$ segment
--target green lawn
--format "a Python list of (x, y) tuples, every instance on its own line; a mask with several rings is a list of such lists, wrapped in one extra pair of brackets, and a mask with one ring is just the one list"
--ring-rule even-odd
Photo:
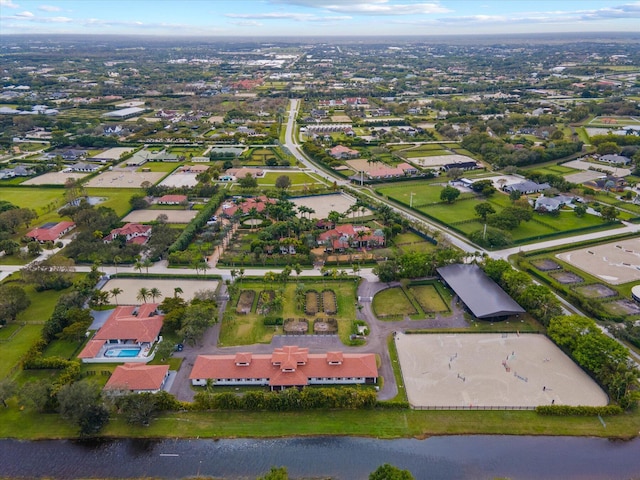
[(131, 210), (131, 207), (129, 201), (132, 196), (138, 194), (142, 195), (145, 193), (143, 189), (127, 188), (87, 188), (87, 194), (94, 197), (106, 198), (106, 200), (98, 205), (112, 208), (119, 216), (123, 216)]
[(0, 342), (0, 372), (0, 379), (4, 378), (9, 375), (14, 366), (18, 364), (27, 351), (41, 335), (42, 325), (26, 324), (8, 341), (4, 342)]
[(431, 313), (444, 312), (450, 310), (436, 289), (435, 285), (415, 285), (409, 287), (409, 293), (414, 296), (418, 303), (425, 313)]
[(306, 173), (302, 172), (294, 172), (284, 171), (282, 172), (270, 172), (266, 173), (264, 177), (258, 179), (258, 185), (261, 186), (271, 185), (275, 185), (277, 178), (283, 175), (289, 176), (292, 185), (296, 185), (311, 184), (318, 183), (317, 180), (312, 177)]
[(397, 316), (414, 315), (418, 313), (413, 305), (401, 287), (391, 287), (380, 292), (375, 295), (373, 301), (373, 310), (376, 316), (381, 319), (390, 316)]
[(148, 169), (152, 172), (172, 172), (176, 169), (181, 165), (184, 165), (184, 163), (162, 162), (147, 162), (144, 164), (135, 171), (140, 172)]
[(414, 158), (434, 156), (439, 156), (449, 155), (453, 154), (449, 151), (441, 149), (435, 150), (417, 150), (412, 149), (399, 153), (406, 158)]
[(62, 206), (64, 195), (64, 188), (25, 187), (3, 186), (0, 190), (0, 200), (6, 200), (22, 208), (34, 209), (40, 214), (43, 209), (42, 207), (51, 203), (56, 203), (57, 206)]
[(30, 323), (35, 322), (44, 322), (49, 319), (59, 298), (62, 294), (72, 292), (73, 286), (61, 291), (47, 290), (40, 292), (36, 292), (33, 286), (29, 285), (24, 288), (31, 302), (30, 306), (25, 310), (18, 314), (17, 321)]

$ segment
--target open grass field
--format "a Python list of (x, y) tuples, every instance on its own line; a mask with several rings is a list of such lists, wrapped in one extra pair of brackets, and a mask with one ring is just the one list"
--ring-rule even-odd
[(580, 249), (558, 254), (558, 258), (581, 270), (586, 272), (610, 284), (615, 285), (636, 281), (640, 281), (640, 241), (636, 239), (629, 239)]
[(408, 288), (409, 292), (415, 298), (422, 309), (426, 313), (431, 313), (444, 312), (449, 310), (449, 308), (446, 304), (434, 285), (415, 285)]
[(0, 363), (0, 378), (4, 378), (9, 375), (35, 341), (40, 337), (43, 325), (27, 324), (20, 328), (20, 329), (10, 340), (6, 341), (0, 342), (0, 355), (2, 359)]
[(258, 186), (274, 186), (278, 177), (285, 175), (290, 178), (292, 186), (309, 185), (319, 183), (316, 179), (304, 172), (288, 171), (284, 171), (280, 172), (266, 172), (263, 178), (258, 178)]
[(45, 205), (54, 203), (58, 206), (62, 205), (64, 194), (63, 188), (51, 188), (31, 187), (27, 188), (4, 186), (0, 190), (0, 200), (5, 200), (10, 202), (19, 207), (33, 209), (40, 213)]
[[(136, 169), (136, 172), (143, 172), (143, 170), (148, 170), (151, 172), (159, 172), (168, 173), (173, 171), (178, 168), (179, 165), (183, 165), (186, 163), (161, 162), (146, 162), (141, 166)], [(118, 166), (126, 167), (125, 163)]]
[(112, 188), (87, 188), (86, 191), (89, 196), (102, 198), (105, 200), (99, 204), (112, 209), (121, 216), (130, 211), (131, 207), (129, 201), (132, 196), (138, 194), (144, 194), (143, 189), (136, 189), (126, 188), (122, 189)]
[(599, 406), (608, 404), (608, 398), (604, 391), (568, 357), (545, 336), (532, 334), (453, 334), (407, 335), (398, 332), (396, 336), (396, 346), (409, 402), (416, 407), (465, 407), (506, 406), (532, 407), (554, 403), (558, 405), (586, 405)]

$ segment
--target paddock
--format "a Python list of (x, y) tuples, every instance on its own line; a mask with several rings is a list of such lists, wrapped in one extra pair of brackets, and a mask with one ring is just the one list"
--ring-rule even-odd
[[(316, 212), (311, 214), (311, 218), (323, 219), (327, 217), (330, 211), (336, 211), (341, 214), (346, 212), (350, 207), (356, 203), (356, 199), (346, 194), (333, 194), (329, 195), (313, 196), (293, 198), (290, 199), (297, 207), (304, 206), (314, 209)], [(372, 213), (370, 210), (366, 209), (364, 215), (369, 215)], [(356, 213), (354, 218), (358, 218), (358, 213)]]
[(134, 210), (122, 219), (123, 222), (144, 223), (155, 221), (159, 215), (167, 215), (167, 223), (182, 224), (188, 224), (199, 212), (195, 210), (175, 210), (169, 209), (165, 210), (157, 209), (144, 209), (140, 210)]
[(167, 173), (161, 172), (137, 172), (130, 170), (114, 170), (106, 172), (100, 174), (88, 181), (84, 186), (88, 187), (115, 188), (140, 188), (144, 182), (149, 182), (153, 184), (157, 183)]
[[(123, 292), (117, 295), (117, 301), (119, 305), (138, 305), (143, 302), (137, 298), (140, 288), (144, 287), (149, 290), (153, 288), (158, 288), (163, 295), (155, 299), (147, 297), (147, 302), (162, 302), (163, 298), (176, 295), (175, 288), (181, 288), (183, 292), (178, 295), (186, 301), (190, 301), (198, 290), (211, 290), (215, 291), (218, 287), (219, 282), (216, 280), (205, 280), (169, 279), (159, 279), (147, 278), (143, 275), (139, 278), (120, 278), (110, 279), (100, 290), (108, 292), (115, 288), (120, 288)], [(115, 298), (111, 299), (115, 304)]]
[(49, 172), (30, 179), (22, 183), (22, 185), (64, 185), (69, 178), (76, 180), (82, 179), (88, 175), (87, 173), (71, 172)]
[(571, 251), (556, 255), (556, 257), (612, 285), (617, 285), (640, 280), (640, 240), (635, 238)]
[(568, 357), (545, 336), (537, 334), (405, 334), (396, 332), (395, 342), (409, 402), (415, 408), (487, 408), (531, 408), (541, 405), (582, 405), (601, 406), (607, 404), (608, 398), (604, 391)]

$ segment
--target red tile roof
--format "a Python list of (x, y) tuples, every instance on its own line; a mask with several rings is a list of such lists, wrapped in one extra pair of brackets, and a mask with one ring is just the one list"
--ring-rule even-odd
[(115, 237), (119, 235), (127, 237), (132, 236), (135, 238), (138, 237), (147, 237), (151, 234), (152, 228), (151, 226), (134, 223), (128, 223), (122, 227), (114, 229), (106, 236), (104, 240), (108, 242), (112, 241)]
[(61, 237), (65, 232), (75, 227), (75, 223), (70, 221), (63, 221), (53, 225), (45, 225), (34, 229), (27, 233), (26, 236), (34, 239), (40, 242), (54, 241)]
[[(102, 346), (109, 340), (131, 340), (138, 343), (155, 341), (159, 334), (162, 327), (164, 316), (155, 314), (158, 304), (156, 303), (146, 303), (139, 307), (133, 306), (120, 306), (116, 308), (103, 325), (96, 333), (78, 356), (80, 358), (94, 358)], [(137, 315), (132, 315), (137, 309)]]
[(287, 346), (276, 350), (271, 354), (201, 355), (197, 357), (190, 375), (189, 379), (268, 379), (270, 385), (274, 387), (285, 386), (298, 386), (307, 385), (310, 378), (377, 378), (378, 373), (374, 354), (361, 354), (337, 352), (331, 352), (324, 354), (309, 354), (307, 349), (294, 346)]
[(164, 204), (179, 204), (183, 202), (186, 202), (188, 198), (186, 195), (164, 195), (157, 200), (157, 203)]
[(154, 391), (160, 389), (167, 375), (169, 369), (169, 365), (148, 365), (137, 363), (125, 363), (125, 364), (117, 366), (104, 388), (108, 390)]

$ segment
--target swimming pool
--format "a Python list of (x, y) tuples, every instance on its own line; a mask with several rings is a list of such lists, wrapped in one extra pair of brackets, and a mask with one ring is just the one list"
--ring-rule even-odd
[(104, 356), (110, 358), (120, 357), (120, 358), (124, 357), (126, 358), (137, 357), (141, 351), (141, 347), (112, 347), (105, 350)]

